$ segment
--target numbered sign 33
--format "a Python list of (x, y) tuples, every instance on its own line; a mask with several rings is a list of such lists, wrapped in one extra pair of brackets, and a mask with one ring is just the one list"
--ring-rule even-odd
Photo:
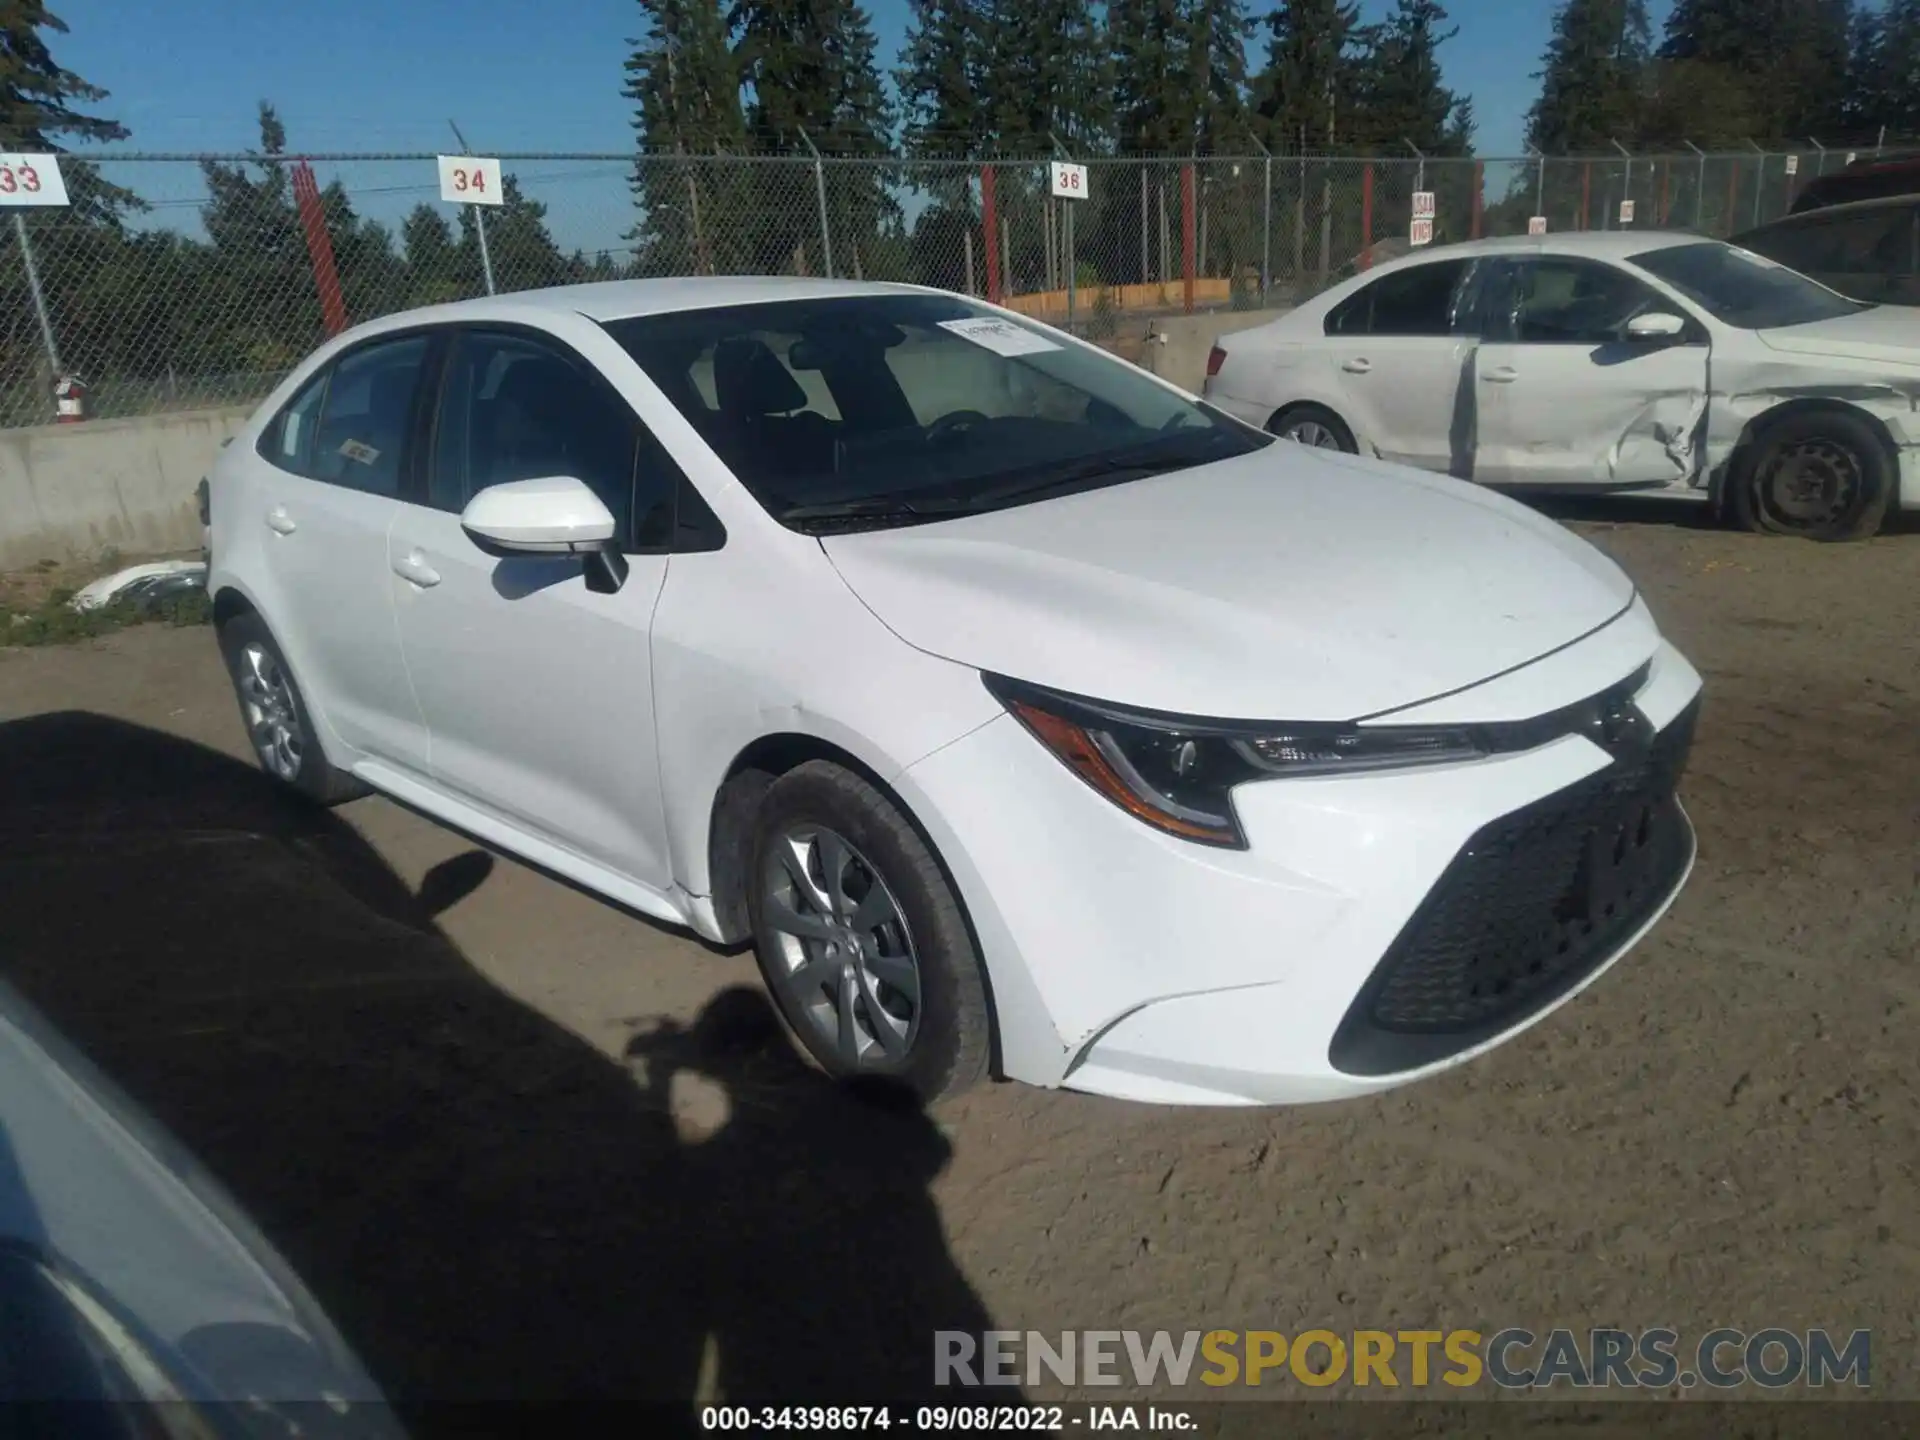
[(1087, 168), (1083, 165), (1065, 162), (1053, 162), (1050, 167), (1051, 189), (1052, 196), (1069, 199), (1084, 199), (1088, 196), (1087, 177)]
[(66, 207), (69, 200), (57, 157), (50, 154), (0, 153), (0, 206), (23, 207)]
[(498, 205), (502, 203), (500, 162), (495, 158), (485, 157), (439, 155), (438, 162), (441, 198), (451, 203)]

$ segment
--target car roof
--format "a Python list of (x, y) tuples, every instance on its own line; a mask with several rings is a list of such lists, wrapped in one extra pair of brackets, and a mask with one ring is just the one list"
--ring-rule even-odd
[[(1824, 222), (1853, 214), (1866, 213), (1893, 208), (1911, 208), (1920, 204), (1920, 193), (1900, 193), (1826, 205), (1794, 212), (1752, 228), (1742, 234), (1758, 234), (1782, 227)], [(1738, 243), (1740, 237), (1736, 236), (1733, 243)]]
[(355, 335), (422, 324), (526, 319), (533, 315), (577, 314), (602, 322), (641, 316), (755, 303), (881, 295), (942, 293), (911, 285), (771, 276), (725, 276), (657, 278), (601, 282), (511, 292), (397, 312), (354, 328)]
[[(1425, 260), (1465, 258), (1488, 255), (1543, 254), (1580, 256), (1611, 260), (1627, 260), (1650, 251), (1690, 244), (1717, 243), (1714, 237), (1686, 231), (1654, 231), (1618, 230), (1591, 232), (1571, 232), (1541, 236), (1494, 237), (1423, 248), (1389, 262), (1395, 268)], [(1389, 268), (1383, 263), (1376, 270)]]

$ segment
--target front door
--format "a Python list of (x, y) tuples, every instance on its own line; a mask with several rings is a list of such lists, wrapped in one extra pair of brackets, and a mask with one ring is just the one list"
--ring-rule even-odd
[(1474, 362), (1477, 422), (1473, 478), (1494, 484), (1573, 488), (1648, 487), (1691, 482), (1698, 466), (1699, 444), (1707, 402), (1709, 344), (1705, 330), (1694, 316), (1683, 315), (1687, 328), (1679, 337), (1637, 342), (1626, 335), (1627, 321), (1644, 312), (1678, 313), (1679, 307), (1627, 272), (1600, 262), (1577, 257), (1545, 256), (1505, 263), (1503, 275), (1489, 278), (1487, 335)]
[[(531, 332), (475, 329), (456, 332), (444, 371), (423, 503), (402, 504), (388, 538), (389, 577), (406, 664), (427, 723), (432, 780), (448, 792), (562, 848), (658, 890), (670, 882), (656, 751), (649, 641), (652, 611), (666, 575), (674, 483), (663, 456), (624, 400), (584, 361), (557, 341)], [(489, 557), (464, 533), (458, 516), (473, 494), (491, 484), (563, 474), (585, 481), (607, 505), (628, 545), (630, 574), (617, 594), (591, 592), (579, 557)]]

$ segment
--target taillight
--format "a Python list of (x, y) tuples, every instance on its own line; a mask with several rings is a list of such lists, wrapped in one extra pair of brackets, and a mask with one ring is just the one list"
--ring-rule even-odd
[(1208, 378), (1216, 377), (1227, 357), (1225, 351), (1215, 344), (1210, 350), (1207, 361), (1206, 374)]

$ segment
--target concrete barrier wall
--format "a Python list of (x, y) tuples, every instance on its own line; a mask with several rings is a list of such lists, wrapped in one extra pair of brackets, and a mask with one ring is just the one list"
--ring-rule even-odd
[(194, 494), (223, 441), (238, 430), (254, 407), (238, 406), (136, 418), (95, 421), (0, 431), (0, 568), (20, 568), (44, 560), (95, 556), (110, 548), (132, 555), (191, 550), (201, 544)]
[[(193, 493), (224, 440), (239, 429), (252, 409), (250, 405), (141, 417), (0, 431), (0, 569), (23, 568), (42, 560), (93, 557), (112, 547), (129, 556), (191, 550), (201, 543)], [(1126, 321), (1108, 348), (1197, 394), (1202, 386), (1208, 352), (1216, 337), (1268, 321), (1284, 311), (1226, 311)], [(1165, 337), (1164, 343), (1147, 338), (1151, 332)]]

